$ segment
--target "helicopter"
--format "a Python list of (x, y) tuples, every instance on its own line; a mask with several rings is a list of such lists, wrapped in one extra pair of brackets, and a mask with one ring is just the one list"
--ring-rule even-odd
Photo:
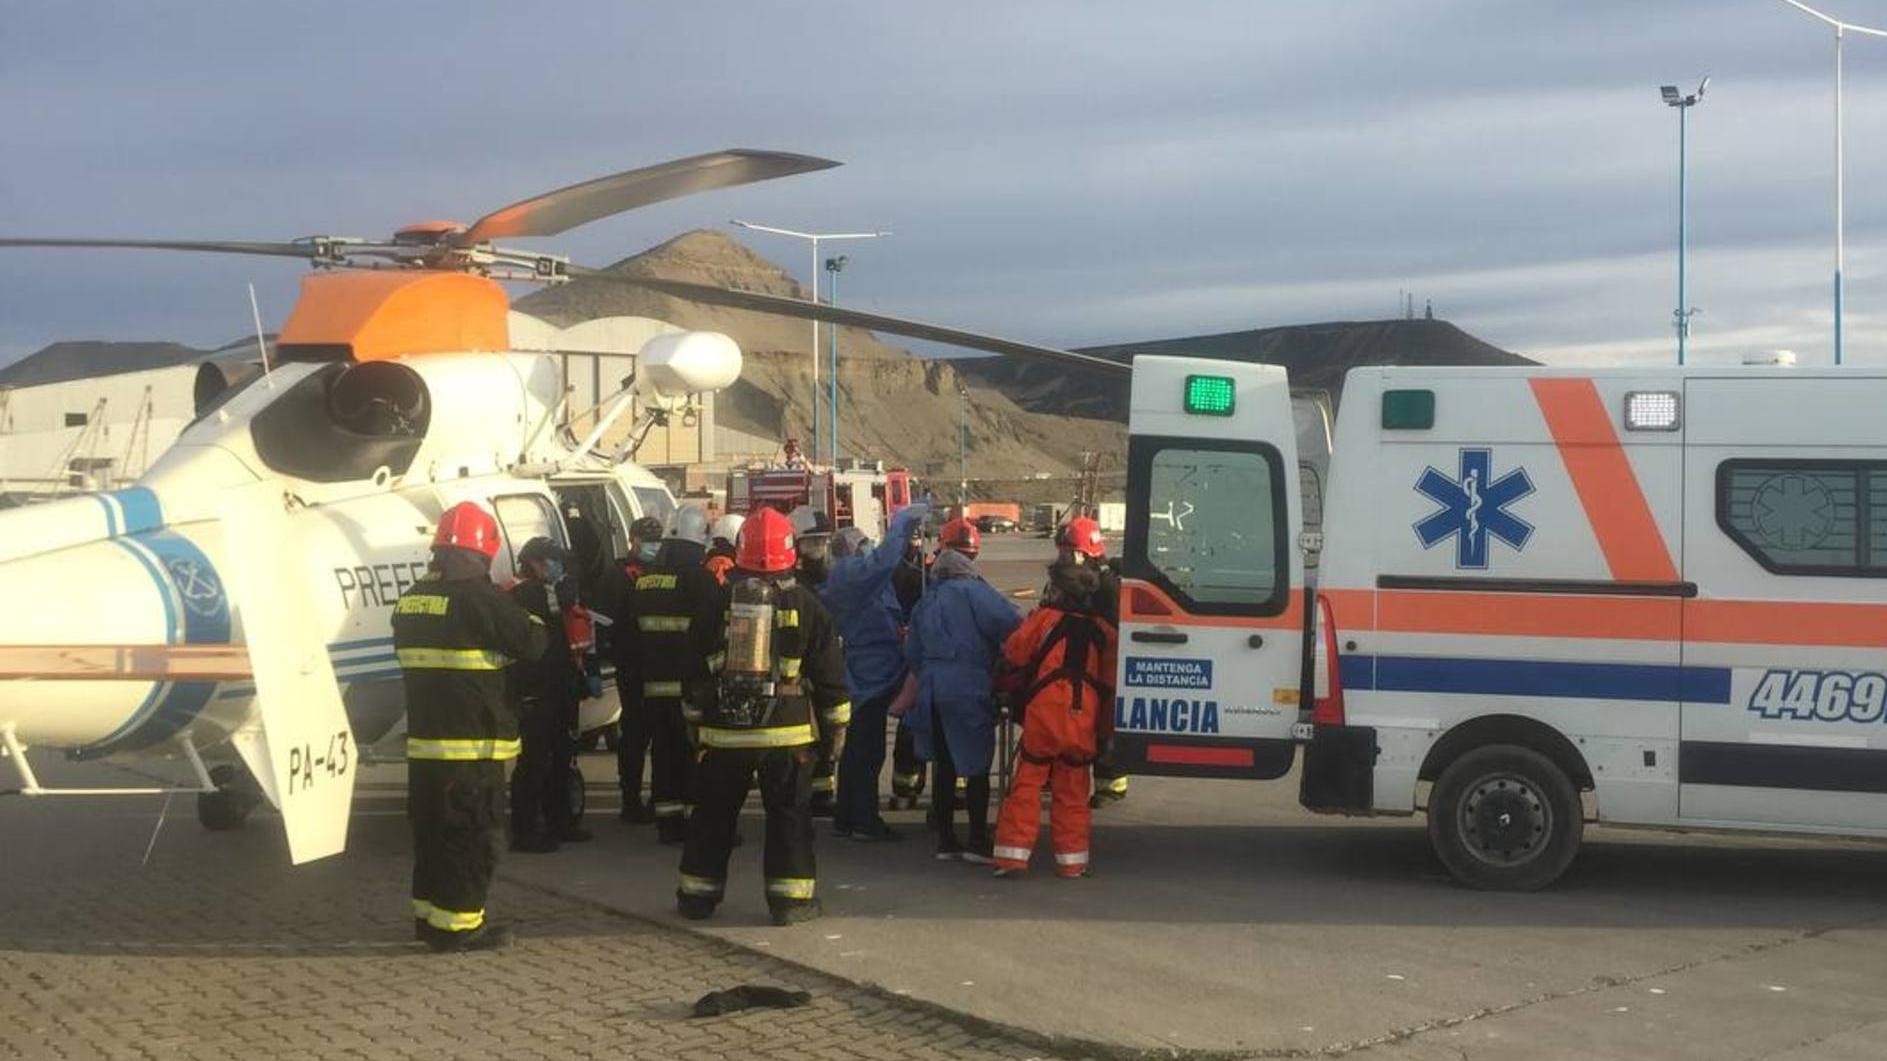
[[(603, 217), (676, 197), (832, 167), (830, 160), (778, 152), (728, 149), (618, 173), (510, 204), (467, 225), (435, 220), (405, 227), (385, 241), (321, 236), (284, 242), (4, 238), (0, 248), (117, 248), (228, 253), (299, 259), (313, 266), (261, 372), (238, 385), (199, 387), (197, 417), (133, 486), (0, 511), (0, 595), (54, 605), (0, 609), (0, 746), (25, 796), (195, 794), (202, 825), (232, 829), (265, 800), (279, 809), (296, 864), (342, 851), (361, 751), (395, 730), (405, 713), (388, 620), (398, 595), (426, 572), (431, 531), (446, 507), (472, 499), (496, 514), (505, 540), (493, 577), (510, 575), (518, 548), (539, 535), (573, 546), (574, 513), (590, 524), (592, 547), (624, 546), (628, 523), (675, 508), (665, 484), (630, 458), (652, 425), (739, 378), (742, 352), (728, 336), (710, 332), (660, 333), (643, 345), (631, 376), (579, 437), (555, 355), (512, 349), (504, 281), (567, 282), (575, 272), (566, 258), (494, 246), (493, 240), (554, 235)], [(181, 788), (63, 788), (41, 784), (27, 750), (51, 749), (81, 760), (150, 756), (182, 759), (194, 780)], [(603, 439), (635, 407), (625, 443), (604, 450)]]

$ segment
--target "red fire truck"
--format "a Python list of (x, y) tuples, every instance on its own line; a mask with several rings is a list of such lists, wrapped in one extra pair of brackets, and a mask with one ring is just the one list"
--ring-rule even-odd
[(745, 514), (762, 505), (790, 514), (803, 506), (827, 516), (834, 528), (857, 526), (874, 539), (882, 538), (891, 516), (911, 503), (911, 477), (906, 469), (885, 469), (881, 462), (853, 462), (843, 470), (817, 466), (806, 460), (796, 439), (788, 439), (779, 464), (735, 469), (728, 474), (726, 511)]

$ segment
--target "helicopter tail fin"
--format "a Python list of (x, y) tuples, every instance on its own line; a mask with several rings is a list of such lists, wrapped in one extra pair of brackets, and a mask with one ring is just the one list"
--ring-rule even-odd
[(298, 864), (339, 853), (344, 849), (359, 758), (323, 636), (306, 620), (317, 613), (296, 564), (282, 562), (295, 554), (296, 538), (279, 484), (262, 482), (231, 489), (224, 494), (222, 516), (231, 547), (227, 580), (249, 654), (258, 708), (255, 719), (233, 735), (233, 742), (268, 799), (281, 811), (293, 863)]

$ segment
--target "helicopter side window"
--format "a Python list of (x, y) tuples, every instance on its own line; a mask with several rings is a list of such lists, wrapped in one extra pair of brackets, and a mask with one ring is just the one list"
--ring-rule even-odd
[(252, 419), (251, 434), (259, 457), (275, 473), (321, 483), (371, 479), (383, 466), (393, 475), (405, 474), (425, 437), (430, 411), (429, 394), (422, 379), (411, 368), (392, 362), (327, 365), (287, 388)]
[(534, 494), (494, 497), (493, 503), (508, 549), (501, 559), (510, 570), (499, 570), (500, 565), (494, 564), (493, 576), (501, 581), (516, 574), (516, 555), (531, 539), (545, 537), (560, 545), (569, 545), (561, 521), (549, 498)]

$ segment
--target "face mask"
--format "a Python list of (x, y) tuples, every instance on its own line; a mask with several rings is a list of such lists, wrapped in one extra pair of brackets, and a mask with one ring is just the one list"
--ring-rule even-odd
[(565, 567), (561, 560), (553, 559), (544, 560), (545, 574), (545, 580), (549, 582), (556, 582), (562, 580), (565, 575)]
[(659, 543), (650, 542), (639, 545), (637, 549), (637, 558), (646, 563), (651, 563), (657, 558), (660, 548)]

